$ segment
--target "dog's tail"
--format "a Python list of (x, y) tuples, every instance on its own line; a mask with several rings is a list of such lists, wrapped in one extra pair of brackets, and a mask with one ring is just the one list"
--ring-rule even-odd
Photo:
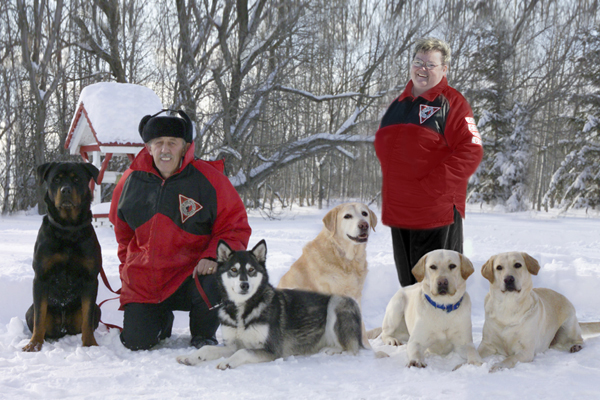
[(579, 324), (581, 328), (583, 336), (584, 335), (595, 335), (600, 334), (600, 322), (585, 322), (581, 323), (581, 321)]
[(382, 329), (383, 328), (380, 327), (367, 331), (367, 338), (371, 340), (376, 338), (382, 333)]

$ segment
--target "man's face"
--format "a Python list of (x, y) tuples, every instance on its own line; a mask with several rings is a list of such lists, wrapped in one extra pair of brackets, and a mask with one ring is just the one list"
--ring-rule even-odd
[(189, 147), (190, 145), (180, 138), (166, 136), (162, 136), (151, 140), (150, 142), (146, 143), (146, 147), (153, 158), (154, 164), (164, 179), (166, 179), (175, 173), (179, 167), (183, 156)]
[[(411, 77), (413, 84), (413, 95), (416, 97), (424, 93), (438, 84), (446, 74), (448, 68), (446, 65), (442, 65), (442, 53), (435, 50), (434, 51), (424, 52), (418, 52), (415, 57), (411, 66)], [(415, 62), (421, 62), (423, 66), (415, 66)]]

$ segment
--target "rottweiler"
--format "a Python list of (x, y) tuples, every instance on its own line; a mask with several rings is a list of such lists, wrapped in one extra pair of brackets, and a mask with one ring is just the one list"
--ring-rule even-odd
[(97, 180), (100, 171), (91, 163), (63, 162), (51, 162), (38, 166), (37, 173), (40, 184), (47, 183), (47, 191), (44, 199), (48, 209), (44, 218), (35, 243), (33, 262), (34, 275), (33, 286), (33, 304), (26, 313), (26, 322), (33, 334), (31, 340), (22, 350), (29, 352), (41, 350), (45, 338), (57, 339), (64, 336), (82, 333), (82, 346), (97, 346), (93, 332), (98, 326), (100, 318), (100, 309), (96, 304), (98, 285), (98, 277), (102, 262), (100, 245), (92, 224), (90, 179)]

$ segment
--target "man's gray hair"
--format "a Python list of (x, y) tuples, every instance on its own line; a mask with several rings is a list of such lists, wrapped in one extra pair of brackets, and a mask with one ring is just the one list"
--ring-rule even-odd
[(443, 40), (431, 37), (423, 38), (417, 40), (414, 47), (413, 60), (417, 53), (422, 52), (439, 51), (442, 56), (442, 65), (449, 65), (451, 60), (451, 50), (448, 44)]

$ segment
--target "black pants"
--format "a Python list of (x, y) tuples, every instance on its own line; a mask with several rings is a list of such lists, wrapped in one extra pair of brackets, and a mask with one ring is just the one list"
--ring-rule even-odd
[(454, 223), (450, 225), (432, 229), (422, 230), (414, 230), (391, 227), (394, 258), (401, 287), (409, 286), (417, 282), (411, 271), (414, 266), (422, 256), (431, 251), (438, 249), (443, 249), (452, 250), (463, 253), (463, 230), (462, 219), (459, 212), (454, 207)]
[[(120, 337), (124, 346), (132, 350), (147, 350), (159, 343), (159, 341), (171, 336), (171, 331), (174, 318), (172, 310), (189, 311), (189, 324), (192, 337), (210, 338), (214, 336), (219, 325), (217, 309), (210, 310), (197, 290), (193, 277), (188, 277), (174, 294), (161, 303), (156, 304), (138, 303), (129, 303), (124, 306), (124, 315), (123, 330)], [(218, 304), (220, 299), (214, 275), (199, 276), (200, 282), (212, 305)]]

